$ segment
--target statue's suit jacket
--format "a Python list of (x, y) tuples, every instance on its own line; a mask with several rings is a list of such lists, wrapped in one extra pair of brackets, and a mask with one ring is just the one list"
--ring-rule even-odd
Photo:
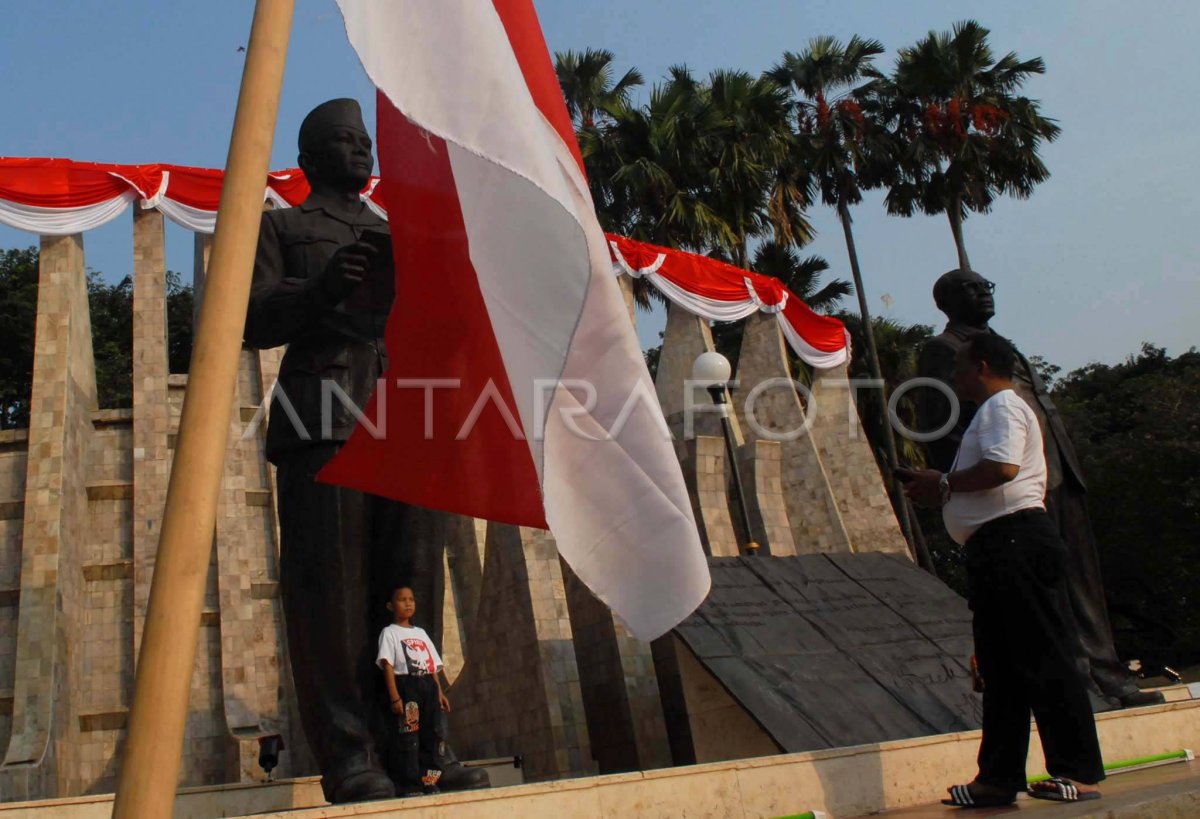
[(357, 240), (367, 231), (388, 231), (387, 223), (365, 205), (352, 217), (314, 195), (298, 206), (263, 213), (245, 332), (246, 344), (261, 349), (287, 344), (272, 405), (266, 445), (267, 456), (273, 463), (288, 452), (314, 444), (345, 441), (357, 422), (346, 403), (347, 398), (357, 408), (365, 407), (387, 364), (382, 335), (395, 290), (390, 271), (378, 271), (342, 302), (336, 302), (321, 287), (320, 275), (336, 250)]

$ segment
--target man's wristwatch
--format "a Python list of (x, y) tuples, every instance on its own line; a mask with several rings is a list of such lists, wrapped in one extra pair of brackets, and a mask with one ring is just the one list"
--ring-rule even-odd
[(942, 473), (938, 485), (940, 495), (942, 503), (945, 504), (949, 501), (952, 494), (949, 479), (949, 473)]

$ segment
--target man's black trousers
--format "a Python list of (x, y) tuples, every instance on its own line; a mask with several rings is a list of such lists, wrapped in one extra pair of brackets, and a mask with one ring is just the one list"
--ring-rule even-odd
[(1083, 666), (1079, 638), (1066, 590), (1066, 549), (1051, 519), (1042, 510), (1026, 510), (990, 522), (981, 527), (966, 543), (968, 595), (973, 615), (975, 650), (985, 688), (983, 699), (983, 734), (978, 760), (980, 782), (1013, 791), (1025, 790), (1031, 710), (1036, 719), (1049, 773), (1089, 785), (1105, 778)]

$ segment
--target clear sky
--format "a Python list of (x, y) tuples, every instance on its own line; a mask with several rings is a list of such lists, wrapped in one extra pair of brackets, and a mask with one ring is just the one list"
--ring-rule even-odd
[[(1091, 361), (1116, 362), (1149, 340), (1177, 354), (1200, 342), (1200, 243), (1194, 198), (1200, 187), (1200, 107), (1194, 98), (1200, 69), (1200, 4), (1178, 0), (1137, 3), (1115, 0), (903, 0), (738, 0), (603, 0), (536, 0), (551, 50), (608, 47), (622, 68), (636, 66), (651, 80), (661, 78), (670, 64), (685, 63), (701, 74), (722, 66), (759, 72), (818, 34), (875, 36), (890, 50), (881, 63), (890, 68), (895, 49), (968, 16), (991, 28), (994, 49), (1045, 58), (1048, 72), (1026, 88), (1065, 131), (1043, 154), (1054, 176), (1028, 201), (1002, 200), (993, 212), (966, 222), (968, 248), (975, 267), (998, 283), (996, 326), (1024, 349), (1070, 369)], [(103, 162), (163, 162), (216, 167), (223, 166), (252, 9), (252, 2), (165, 3), (151, 0), (47, 0), (34, 4), (6, 0), (0, 30), (0, 156), (56, 156)], [(953, 244), (944, 218), (897, 219), (886, 215), (876, 197), (855, 211), (855, 227), (872, 310), (900, 321), (942, 324), (928, 292), (935, 277), (954, 265)], [(362, 99), (373, 123), (373, 92), (345, 38), (334, 0), (298, 0), (272, 167), (295, 165), (295, 133), (302, 117), (313, 105), (336, 95)], [(128, 273), (132, 265), (129, 215), (85, 237), (87, 264), (113, 279)], [(812, 213), (820, 234), (807, 251), (827, 257), (836, 276), (850, 278), (840, 231), (828, 210)], [(168, 229), (168, 265), (191, 274), (191, 236), (173, 226)], [(35, 237), (0, 227), (0, 248), (31, 245)], [(652, 343), (663, 320), (657, 315), (639, 317), (643, 341)]]

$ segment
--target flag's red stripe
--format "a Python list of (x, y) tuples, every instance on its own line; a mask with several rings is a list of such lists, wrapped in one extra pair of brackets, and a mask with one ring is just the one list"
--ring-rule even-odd
[(532, 0), (493, 0), (494, 7), (501, 20), (536, 107), (553, 127), (570, 150), (578, 165), (581, 173), (585, 173), (583, 162), (575, 136), (573, 127), (555, 71), (550, 53), (542, 32)]
[[(466, 439), (455, 439), (490, 378), (519, 424), (519, 417), (495, 335), (469, 254), (469, 241), (445, 142), (413, 126), (380, 92), (377, 96), (377, 126), (381, 174), (388, 204), (397, 274), (395, 302), (385, 334), (389, 354), (386, 439), (375, 442), (361, 425), (320, 476), (322, 480), (424, 506), (503, 522), (546, 528), (537, 471), (527, 442), (513, 437), (498, 410), (489, 404)], [(433, 390), (433, 439), (424, 440), (425, 398), (421, 389), (394, 389), (395, 379), (448, 379), (461, 379), (459, 390)], [(368, 420), (376, 424), (374, 401), (368, 409)]]

